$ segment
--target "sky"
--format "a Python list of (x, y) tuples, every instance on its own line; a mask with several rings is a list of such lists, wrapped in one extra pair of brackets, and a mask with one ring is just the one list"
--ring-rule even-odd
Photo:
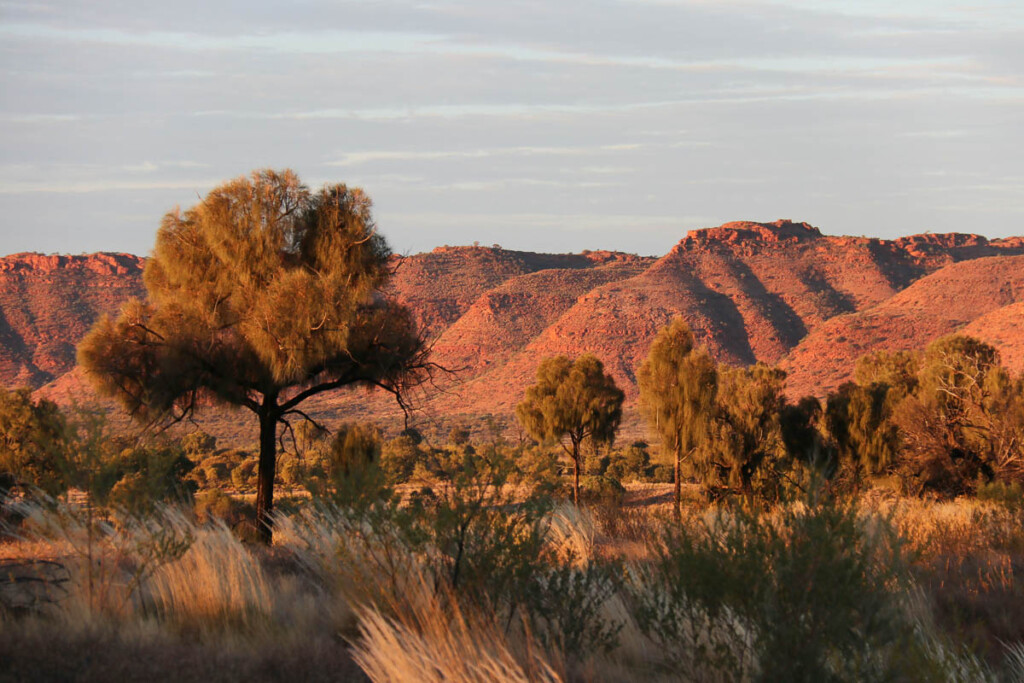
[(814, 224), (826, 233), (891, 237), (923, 232), (976, 232), (992, 237), (1024, 234), (1024, 7), (1022, 0), (785, 0), (740, 3), (728, 0), (366, 1), (89, 0), (61, 2), (0, 0), (0, 253), (121, 251), (148, 254), (163, 213), (195, 204), (218, 183), (258, 168), (293, 168), (310, 187), (339, 181), (368, 191), (379, 228), (399, 254), (475, 242), (536, 251), (616, 250), (662, 255), (691, 229), (732, 221), (789, 218)]

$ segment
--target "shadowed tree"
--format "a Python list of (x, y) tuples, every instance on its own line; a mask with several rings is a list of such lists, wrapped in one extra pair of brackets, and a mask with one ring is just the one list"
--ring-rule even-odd
[[(727, 481), (730, 486), (739, 489), (749, 501), (754, 498), (754, 486), (760, 473), (786, 453), (780, 422), (780, 416), (785, 403), (784, 396), (785, 372), (760, 362), (748, 368), (728, 368), (720, 372), (714, 421), (710, 438), (706, 439), (698, 450), (695, 459), (707, 480)], [(766, 482), (773, 486), (778, 482)]]
[(954, 494), (969, 492), (979, 478), (988, 480), (1020, 459), (1020, 449), (1011, 423), (1017, 387), (999, 363), (999, 352), (988, 344), (964, 335), (950, 335), (934, 341), (927, 348), (921, 362), (917, 390), (897, 407), (894, 418), (900, 429), (910, 458), (911, 473), (907, 479), (916, 489), (931, 488)]
[(526, 390), (525, 399), (516, 406), (516, 415), (526, 432), (534, 439), (544, 442), (558, 442), (572, 459), (574, 470), (573, 496), (575, 505), (579, 506), (579, 477), (581, 466), (581, 444), (588, 438), (597, 443), (612, 443), (620, 421), (624, 393), (616, 386), (612, 377), (604, 372), (603, 364), (594, 355), (586, 354), (574, 361), (562, 355), (541, 361), (537, 374), (537, 383)]
[(707, 436), (714, 408), (717, 385), (717, 366), (705, 349), (694, 349), (693, 335), (684, 319), (678, 318), (658, 332), (638, 375), (641, 404), (649, 425), (657, 431), (666, 450), (674, 454), (675, 514), (680, 515), (681, 495), (681, 471), (683, 461), (691, 457)]
[(67, 422), (57, 405), (47, 400), (33, 401), (30, 390), (24, 389), (9, 392), (0, 387), (0, 503), (4, 496), (4, 489), (19, 483), (38, 487), (52, 496), (61, 493), (68, 487), (62, 468), (69, 447)]
[(874, 381), (864, 386), (847, 382), (828, 397), (825, 414), (826, 427), (839, 452), (840, 463), (850, 472), (854, 486), (857, 490), (865, 476), (882, 473), (895, 463), (900, 447), (899, 431), (892, 419), (894, 405), (905, 397), (904, 390), (905, 384), (892, 385), (879, 381)]
[(179, 420), (206, 404), (242, 406), (258, 417), (260, 448), (257, 493), (257, 522), (265, 541), (270, 542), (278, 430), (291, 416), (306, 417), (299, 405), (320, 393), (358, 384), (381, 387), (399, 398), (426, 366), (424, 346), (406, 309), (386, 300), (381, 293), (390, 276), (390, 248), (374, 226), (369, 198), (359, 189), (333, 184), (313, 193), (290, 171), (263, 170), (225, 183), (188, 211), (166, 214), (144, 272), (147, 300), (129, 300), (116, 320), (103, 317), (79, 346), (79, 362), (102, 393), (117, 397), (135, 418), (154, 421)]

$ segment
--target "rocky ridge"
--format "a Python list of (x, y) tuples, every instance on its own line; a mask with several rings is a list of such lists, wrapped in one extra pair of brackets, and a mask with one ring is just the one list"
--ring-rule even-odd
[[(893, 240), (825, 235), (807, 223), (783, 220), (767, 223), (742, 221), (690, 232), (660, 259), (606, 251), (577, 254), (546, 254), (487, 247), (444, 247), (398, 260), (391, 293), (411, 307), (432, 344), (434, 361), (456, 372), (439, 380), (442, 391), (420, 399), (426, 414), (477, 416), (490, 413), (508, 418), (542, 358), (558, 353), (596, 352), (634, 400), (636, 370), (657, 330), (677, 314), (687, 318), (697, 337), (719, 359), (728, 363), (781, 362), (791, 374), (790, 393), (822, 395), (845, 379), (857, 355), (875, 348), (918, 348), (938, 335), (974, 326), (1009, 358), (1024, 356), (1024, 343), (1018, 334), (1024, 270), (1024, 238), (993, 240), (974, 234), (920, 234)], [(36, 386), (51, 383), (42, 393), (61, 398), (84, 390), (77, 373), (66, 375), (74, 364), (74, 346), (98, 315), (113, 311), (127, 297), (142, 295), (141, 259), (129, 255), (49, 256), (19, 254), (0, 259), (0, 382)], [(366, 416), (394, 409), (382, 399), (340, 393), (317, 406), (324, 415)]]

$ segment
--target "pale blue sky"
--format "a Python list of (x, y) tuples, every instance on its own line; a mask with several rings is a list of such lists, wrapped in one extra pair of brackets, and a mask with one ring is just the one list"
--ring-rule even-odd
[(775, 2), (635, 0), (291, 2), (146, 1), (0, 2), (0, 252), (149, 251), (161, 215), (177, 205), (187, 207), (220, 181), (259, 167), (294, 168), (311, 186), (330, 181), (362, 186), (373, 196), (380, 228), (400, 253), (474, 242), (547, 252), (607, 248), (650, 254), (663, 254), (689, 229), (735, 220), (805, 219), (830, 233), (889, 237), (923, 231), (975, 231), (993, 237), (1024, 233), (1024, 2), (779, 0)]

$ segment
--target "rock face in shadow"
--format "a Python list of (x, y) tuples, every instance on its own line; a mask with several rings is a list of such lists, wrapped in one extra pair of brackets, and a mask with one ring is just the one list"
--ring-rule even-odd
[[(683, 316), (716, 358), (731, 364), (780, 363), (790, 372), (790, 395), (823, 394), (847, 378), (857, 355), (878, 348), (918, 348), (940, 335), (965, 328), (998, 345), (1008, 360), (1024, 356), (1019, 331), (1024, 270), (1024, 237), (992, 240), (973, 234), (915, 235), (894, 240), (824, 235), (808, 223), (781, 220), (769, 223), (737, 222), (690, 232), (660, 259), (607, 251), (561, 254), (521, 252), (492, 247), (444, 247), (397, 260), (390, 293), (411, 307), (432, 344), (434, 361), (454, 372), (438, 377), (439, 392), (418, 397), (428, 415), (510, 415), (543, 358), (554, 354), (597, 353), (633, 401), (636, 395), (635, 373), (657, 331), (675, 316)], [(0, 259), (0, 381), (7, 385), (27, 384), (60, 401), (87, 390), (74, 368), (74, 346), (100, 314), (114, 312), (125, 298), (144, 295), (141, 280), (142, 259), (128, 255), (48, 256), (21, 254)], [(359, 392), (330, 396), (315, 406), (323, 415), (363, 418), (395, 410), (384, 398)]]
[(877, 350), (919, 350), (936, 338), (958, 332), (973, 335), (994, 344), (1005, 358), (1016, 359), (1024, 348), (1024, 337), (1010, 333), (1019, 326), (1022, 309), (1014, 304), (1024, 301), (1024, 254), (982, 258), (954, 263), (923, 278), (881, 303), (859, 312), (834, 318), (810, 334), (793, 349), (781, 365), (788, 373), (787, 389), (791, 395), (823, 395), (851, 378), (854, 364), (861, 355)]

